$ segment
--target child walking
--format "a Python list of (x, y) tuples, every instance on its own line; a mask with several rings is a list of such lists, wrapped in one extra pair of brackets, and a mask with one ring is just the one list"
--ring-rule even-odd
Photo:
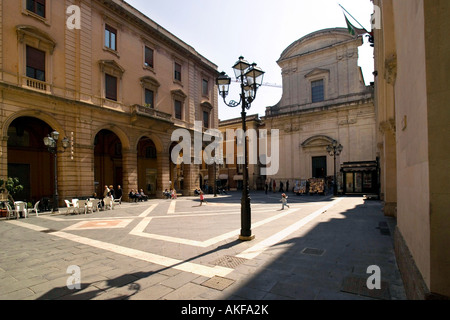
[(200, 205), (201, 207), (203, 203), (207, 203), (207, 202), (204, 197), (204, 195), (202, 191), (200, 191)]
[(289, 209), (290, 207), (287, 203), (288, 196), (284, 193), (282, 195), (282, 199), (280, 200), (282, 203), (282, 209), (280, 210), (284, 210), (284, 208), (286, 205)]

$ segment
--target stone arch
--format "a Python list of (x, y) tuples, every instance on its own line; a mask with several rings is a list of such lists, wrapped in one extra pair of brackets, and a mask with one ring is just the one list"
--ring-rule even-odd
[(139, 142), (140, 142), (142, 138), (146, 137), (153, 141), (153, 143), (154, 143), (158, 153), (163, 153), (168, 148), (165, 148), (160, 138), (155, 135), (156, 134), (150, 133), (144, 133), (137, 137), (137, 138), (133, 143), (133, 150), (135, 150), (138, 148)]
[[(0, 152), (4, 150), (1, 155), (1, 175), (18, 178), (24, 190), (15, 196), (17, 200), (35, 203), (39, 200), (45, 209), (50, 208), (49, 201), (55, 193), (55, 170), (59, 180), (63, 173), (61, 161), (63, 158), (62, 152), (57, 154), (58, 162), (56, 171), (55, 169), (56, 159), (48, 150), (43, 143), (43, 139), (54, 131), (60, 132), (60, 141), (66, 135), (60, 124), (52, 117), (46, 114), (28, 110), (29, 111), (15, 113), (7, 118), (3, 125), (1, 133), (2, 135)], [(14, 128), (16, 129), (14, 134), (9, 130)], [(59, 141), (58, 148), (61, 146)]]
[(335, 139), (325, 135), (316, 135), (305, 140), (301, 145), (302, 148), (315, 147), (325, 147), (331, 144)]
[(106, 125), (108, 126), (103, 126), (97, 127), (94, 131), (93, 129), (93, 134), (91, 138), (92, 144), (93, 145), (94, 145), (95, 139), (98, 134), (99, 133), (103, 130), (108, 130), (116, 134), (119, 138), (122, 144), (123, 151), (124, 150), (130, 150), (131, 146), (130, 140), (127, 134), (121, 129), (115, 125)]
[(10, 116), (3, 122), (2, 134), (3, 138), (8, 136), (8, 130), (13, 121), (19, 118), (23, 117), (27, 117), (36, 118), (46, 123), (54, 130), (58, 131), (62, 137), (66, 136), (66, 133), (62, 126), (56, 119), (49, 115), (45, 113), (39, 111), (31, 110), (26, 110), (19, 112), (15, 113)]

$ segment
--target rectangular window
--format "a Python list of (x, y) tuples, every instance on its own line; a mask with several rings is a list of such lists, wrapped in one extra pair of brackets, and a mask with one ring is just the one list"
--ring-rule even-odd
[(208, 96), (209, 94), (209, 85), (208, 80), (203, 79), (202, 82), (202, 93), (204, 96)]
[(145, 47), (145, 66), (153, 68), (154, 66), (154, 52), (151, 48)]
[(44, 0), (27, 0), (26, 4), (27, 8), (27, 10), (36, 14), (44, 18), (45, 18), (46, 14), (45, 15), (46, 1)]
[(117, 42), (116, 44), (117, 38), (117, 30), (108, 25), (105, 25), (105, 47), (106, 47), (112, 50), (117, 51)]
[(34, 48), (27, 45), (26, 50), (26, 76), (37, 80), (45, 82), (46, 81), (45, 72), (45, 52)]
[(175, 100), (175, 118), (181, 120), (182, 120), (182, 102), (177, 100)]
[(205, 111), (203, 111), (203, 125), (205, 128), (209, 128), (209, 112)]
[(152, 90), (146, 89), (145, 90), (145, 104), (147, 107), (154, 108), (154, 92)]
[(315, 81), (311, 82), (312, 102), (312, 103), (324, 101), (324, 81), (322, 80), (317, 80), (319, 81)]
[(174, 79), (180, 81), (181, 81), (181, 65), (177, 63), (175, 63), (175, 70)]
[(113, 76), (106, 74), (105, 75), (105, 97), (110, 100), (117, 101), (117, 87), (118, 89), (117, 82), (117, 78)]

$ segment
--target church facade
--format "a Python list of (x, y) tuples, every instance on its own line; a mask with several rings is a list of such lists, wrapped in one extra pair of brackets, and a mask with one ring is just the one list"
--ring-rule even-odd
[[(378, 170), (376, 148), (376, 124), (373, 97), (373, 88), (365, 85), (361, 69), (358, 66), (358, 49), (362, 44), (362, 38), (349, 35), (348, 30), (340, 28), (322, 30), (312, 33), (294, 42), (282, 53), (278, 63), (282, 70), (283, 84), (283, 92), (281, 100), (277, 105), (267, 108), (263, 123), (269, 134), (272, 129), (280, 129), (280, 169), (277, 174), (266, 178), (294, 186), (298, 181), (313, 178), (326, 178), (330, 186), (336, 172), (338, 189), (340, 193), (378, 194)], [(336, 158), (336, 165), (333, 157), (326, 150), (335, 141), (343, 147), (342, 151)]]

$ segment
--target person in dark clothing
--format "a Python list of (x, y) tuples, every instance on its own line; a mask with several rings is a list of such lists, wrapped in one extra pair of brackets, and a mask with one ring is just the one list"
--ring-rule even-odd
[(282, 181), (280, 181), (280, 185), (279, 192), (284, 192), (283, 186), (284, 188), (284, 186)]
[[(115, 189), (115, 199), (121, 199), (123, 196), (123, 191), (120, 185), (119, 184), (116, 191)], [(122, 201), (118, 202), (121, 203), (121, 202)]]

